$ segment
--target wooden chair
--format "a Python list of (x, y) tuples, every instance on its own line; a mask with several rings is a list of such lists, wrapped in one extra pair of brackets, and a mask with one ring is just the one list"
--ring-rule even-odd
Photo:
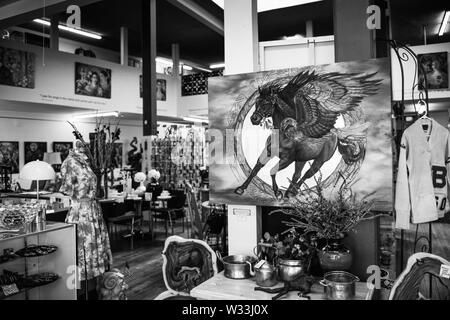
[[(134, 237), (138, 230), (143, 238), (142, 225), (143, 220), (142, 211), (139, 207), (137, 209), (134, 207), (135, 203), (130, 201), (120, 203), (115, 201), (106, 200), (108, 201), (100, 201), (100, 204), (103, 216), (108, 226), (110, 233), (116, 235), (118, 226), (127, 226), (128, 233), (122, 236), (125, 238), (130, 238), (131, 243), (131, 250), (134, 250)], [(141, 206), (142, 204), (142, 200), (136, 205)]]
[(199, 209), (198, 205), (192, 185), (185, 181), (186, 188), (186, 192), (188, 208), (189, 222), (190, 220), (191, 228), (189, 235), (188, 233), (189, 238), (195, 239), (199, 239), (203, 240), (203, 226)]
[[(390, 292), (389, 300), (407, 300), (430, 299), (436, 298), (442, 300), (450, 300), (450, 280), (440, 277), (441, 266), (444, 265), (450, 266), (450, 262), (438, 256), (428, 253), (415, 253), (409, 258), (405, 269), (396, 280)], [(431, 297), (425, 298), (425, 294), (420, 291), (422, 284), (426, 278), (429, 282), (428, 285), (432, 284), (430, 292)], [(431, 277), (427, 279), (429, 275)]]
[(162, 269), (164, 282), (168, 290), (160, 294), (155, 300), (188, 300), (195, 299), (190, 296), (190, 291), (195, 287), (214, 276), (218, 273), (216, 254), (205, 242), (197, 239), (187, 239), (177, 236), (172, 236), (166, 239), (164, 249), (162, 253), (163, 259), (163, 265)]
[(185, 221), (186, 217), (185, 210), (184, 206), (186, 202), (186, 195), (183, 190), (168, 190), (173, 197), (167, 201), (167, 207), (159, 208), (153, 208), (152, 211), (154, 212), (153, 216), (155, 224), (157, 220), (161, 220), (165, 222), (165, 233), (167, 238), (169, 224), (171, 229), (172, 235), (174, 234), (174, 222), (177, 220), (182, 220), (182, 232), (186, 231), (185, 230)]

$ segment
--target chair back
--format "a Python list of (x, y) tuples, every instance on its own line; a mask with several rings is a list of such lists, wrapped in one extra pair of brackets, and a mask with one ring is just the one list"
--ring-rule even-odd
[(169, 209), (175, 209), (175, 210), (183, 208), (186, 202), (186, 195), (184, 191), (184, 190), (175, 189), (173, 190), (168, 190), (172, 197), (172, 198), (168, 200), (167, 207)]
[(161, 185), (155, 184), (148, 184), (147, 187), (146, 192), (148, 192), (152, 193), (152, 201), (157, 201), (157, 199), (161, 194), (163, 190), (163, 188)]
[(216, 253), (210, 247), (206, 242), (196, 239), (185, 239), (178, 236), (172, 236), (166, 239), (164, 249), (162, 253), (163, 261), (163, 266), (162, 268), (164, 281), (167, 288), (173, 295), (177, 294), (183, 296), (189, 296), (190, 291), (195, 287), (214, 276), (218, 273)]
[(126, 211), (126, 207), (124, 203), (112, 202), (106, 202), (100, 201), (100, 205), (102, 214), (104, 219), (108, 223), (109, 219), (123, 215)]
[[(446, 265), (450, 265), (450, 262), (439, 256), (428, 253), (420, 252), (414, 254), (408, 259), (407, 266), (395, 281), (390, 292), (389, 300), (416, 300), (426, 298), (432, 300), (446, 300), (450, 299), (450, 280), (441, 277), (441, 266)], [(426, 293), (427, 289), (422, 287), (425, 282), (428, 286), (430, 297), (424, 297), (421, 293)]]
[(190, 216), (191, 228), (192, 229), (191, 234), (191, 238), (196, 239), (203, 239), (203, 234), (202, 230), (203, 230), (201, 218), (197, 202), (195, 195), (194, 190), (191, 184), (185, 181), (187, 199), (188, 207), (188, 211)]

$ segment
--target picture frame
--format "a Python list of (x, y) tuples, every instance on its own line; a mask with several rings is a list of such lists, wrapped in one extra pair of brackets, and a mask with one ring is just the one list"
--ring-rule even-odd
[[(419, 77), (419, 83), (423, 89), (425, 83), (424, 81), (426, 76), (429, 91), (430, 90), (441, 90), (449, 89), (448, 62), (448, 52), (435, 52), (433, 53), (418, 54), (418, 63), (422, 68), (419, 67), (418, 73)], [(422, 69), (425, 74), (426, 75), (422, 74)]]
[(61, 162), (64, 162), (68, 155), (70, 150), (73, 149), (73, 142), (53, 142), (52, 147), (53, 152), (60, 152), (61, 156)]
[(35, 62), (36, 58), (34, 53), (10, 48), (0, 47), (0, 85), (12, 86), (15, 87), (33, 89), (35, 88)]
[(33, 161), (40, 160), (38, 161), (43, 161), (44, 155), (47, 151), (47, 142), (24, 142), (24, 164), (26, 164)]
[(19, 172), (20, 155), (19, 148), (19, 142), (15, 141), (0, 141), (0, 165), (5, 166), (10, 166), (12, 169), (12, 173), (14, 174), (18, 174)]
[(100, 98), (111, 99), (112, 70), (111, 69), (95, 66), (77, 62), (75, 64), (75, 94), (87, 96)]

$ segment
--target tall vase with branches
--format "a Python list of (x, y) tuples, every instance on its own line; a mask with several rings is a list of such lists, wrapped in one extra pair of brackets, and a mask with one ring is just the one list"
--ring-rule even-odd
[(352, 192), (351, 188), (345, 179), (340, 188), (330, 195), (326, 195), (323, 186), (322, 175), (315, 179), (316, 184), (316, 188), (308, 188), (308, 194), (301, 198), (296, 198), (291, 200), (291, 207), (274, 211), (282, 212), (287, 215), (290, 219), (289, 221), (283, 221), (285, 225), (298, 231), (302, 234), (315, 234), (317, 238), (325, 241), (326, 245), (324, 249), (318, 253), (323, 270), (344, 270), (349, 268), (352, 263), (352, 253), (339, 242), (362, 221), (374, 218), (370, 214), (374, 203), (368, 199), (373, 195), (369, 194), (359, 198)]
[[(97, 197), (101, 198), (108, 197), (108, 178), (107, 176), (109, 171), (112, 171), (112, 155), (115, 142), (119, 140), (121, 131), (119, 127), (119, 120), (114, 125), (110, 122), (106, 122), (104, 118), (96, 118), (96, 123), (95, 132), (91, 136), (91, 140), (92, 148), (89, 147), (82, 135), (75, 125), (74, 123), (68, 122), (74, 130), (73, 132), (77, 140), (81, 141), (88, 157), (90, 166), (97, 178)], [(104, 189), (102, 185), (102, 179), (104, 182)]]

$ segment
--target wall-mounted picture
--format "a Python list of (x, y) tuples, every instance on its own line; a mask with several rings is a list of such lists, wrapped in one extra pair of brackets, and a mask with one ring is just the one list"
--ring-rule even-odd
[(19, 142), (1, 142), (0, 140), (0, 165), (4, 166), (8, 166), (12, 168), (12, 173), (15, 174), (19, 173)]
[[(156, 95), (157, 101), (166, 101), (167, 99), (167, 81), (164, 79), (157, 79), (156, 88)], [(143, 77), (141, 74), (140, 79), (140, 96), (142, 99), (143, 95)]]
[(34, 53), (8, 48), (0, 47), (0, 85), (5, 85), (24, 88), (35, 88), (35, 55)]
[(210, 171), (211, 201), (219, 203), (284, 207), (291, 205), (290, 199), (302, 201), (316, 192), (319, 182), (324, 195), (332, 197), (343, 185), (350, 186), (354, 195), (372, 200), (379, 206), (392, 205), (391, 91), (390, 86), (390, 67), (386, 59), (351, 62), (209, 78), (209, 106), (211, 142), (210, 147)]
[(423, 76), (422, 71), (419, 67), (419, 83), (424, 86), (424, 77), (425, 75), (428, 84), (428, 89), (434, 90), (439, 89), (449, 89), (448, 66), (448, 52), (437, 52), (439, 53), (418, 54), (418, 62), (423, 68), (424, 75)]
[(24, 142), (25, 156), (25, 164), (29, 162), (38, 160), (42, 161), (45, 153), (47, 152), (47, 143), (45, 142)]
[(110, 99), (111, 97), (111, 79), (112, 71), (109, 69), (85, 64), (76, 62), (75, 67), (75, 94)]
[(113, 168), (122, 168), (123, 162), (123, 143), (114, 143), (114, 144), (111, 155), (111, 164)]
[(156, 88), (157, 92), (156, 94), (157, 100), (162, 101), (166, 101), (167, 82), (165, 79), (157, 79)]
[(64, 161), (67, 157), (69, 154), (70, 149), (74, 148), (73, 147), (73, 142), (53, 142), (53, 152), (60, 152), (61, 156), (61, 161), (64, 162)]

